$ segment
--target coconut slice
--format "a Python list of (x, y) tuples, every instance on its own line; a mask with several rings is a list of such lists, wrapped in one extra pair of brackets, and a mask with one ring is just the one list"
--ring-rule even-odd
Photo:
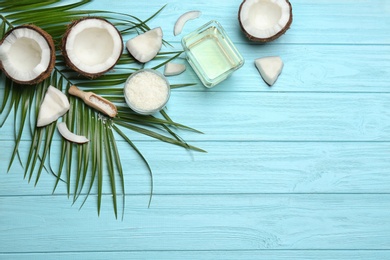
[(71, 132), (70, 131), (67, 126), (64, 122), (60, 122), (62, 123), (58, 123), (57, 128), (59, 132), (63, 137), (69, 141), (76, 143), (82, 144), (83, 143), (89, 142), (89, 138), (88, 140), (85, 136), (79, 135), (77, 135)]
[(55, 121), (69, 110), (70, 106), (68, 99), (65, 94), (58, 89), (52, 86), (49, 86), (39, 110), (37, 122), (37, 127), (45, 126)]
[(184, 64), (180, 64), (171, 62), (168, 62), (165, 66), (164, 71), (164, 75), (167, 76), (173, 76), (178, 75), (185, 71), (186, 70), (186, 66)]
[(163, 34), (161, 27), (157, 27), (144, 33), (137, 36), (127, 41), (126, 46), (128, 50), (133, 57), (140, 62), (145, 63), (153, 59), (157, 55), (160, 50), (162, 46), (162, 42)]
[(184, 26), (187, 21), (192, 20), (198, 18), (201, 14), (201, 12), (199, 11), (189, 11), (180, 16), (176, 22), (174, 28), (174, 36), (175, 36), (181, 33)]
[(0, 67), (8, 77), (18, 84), (35, 84), (40, 82), (47, 78), (51, 73), (54, 67), (55, 61), (55, 46), (52, 37), (43, 30), (36, 26), (32, 25), (25, 25), (16, 27), (9, 31), (0, 42)]
[(62, 51), (66, 64), (72, 69), (89, 78), (95, 78), (100, 76), (114, 67), (121, 55), (123, 50), (123, 45), (122, 38), (120, 33), (113, 24), (106, 20), (98, 17), (89, 17), (87, 18), (83, 18), (70, 24), (62, 40)]
[(268, 42), (278, 38), (288, 30), (292, 22), (292, 6), (288, 0), (244, 0), (240, 6), (238, 17), (241, 28), (245, 34), (250, 40), (260, 42)]
[(257, 59), (255, 60), (255, 64), (259, 72), (266, 83), (270, 86), (272, 86), (276, 81), (281, 72), (283, 67), (283, 63), (282, 59), (278, 56), (269, 56), (271, 57), (266, 57)]

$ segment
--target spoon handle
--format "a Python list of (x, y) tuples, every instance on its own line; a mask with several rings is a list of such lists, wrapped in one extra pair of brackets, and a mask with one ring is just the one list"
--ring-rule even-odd
[(77, 88), (77, 87), (73, 85), (69, 88), (68, 93), (72, 95), (80, 98), (84, 100), (85, 100), (86, 94), (85, 92)]

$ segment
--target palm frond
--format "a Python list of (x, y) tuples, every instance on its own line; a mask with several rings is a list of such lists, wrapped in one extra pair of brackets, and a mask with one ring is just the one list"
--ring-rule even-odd
[(150, 184), (151, 182), (150, 189), (150, 196), (149, 200), (148, 207), (150, 207), (153, 195), (154, 184), (153, 179), (153, 173), (151, 168), (148, 162), (141, 152), (129, 138), (115, 125), (112, 125), (113, 129), (128, 143), (139, 156), (142, 160), (146, 166), (148, 170), (150, 178)]
[[(162, 117), (137, 115), (127, 107), (123, 95), (123, 84), (132, 73), (144, 67), (125, 51), (120, 58), (114, 70), (93, 81), (83, 78), (66, 67), (61, 55), (58, 50), (56, 65), (50, 77), (41, 83), (30, 87), (21, 86), (12, 82), (1, 73), (0, 79), (4, 86), (4, 97), (0, 106), (0, 115), (5, 116), (0, 123), (0, 129), (4, 122), (12, 118), (14, 122), (14, 147), (9, 165), (9, 169), (17, 157), (23, 167), (23, 161), (19, 153), (19, 147), (24, 128), (28, 126), (31, 140), (30, 147), (24, 168), (24, 175), (30, 182), (35, 175), (35, 185), (37, 185), (43, 171), (51, 172), (56, 178), (53, 190), (53, 194), (61, 182), (65, 182), (67, 196), (73, 198), (73, 204), (83, 195), (82, 207), (95, 187), (97, 195), (97, 212), (101, 212), (104, 183), (108, 183), (112, 197), (114, 216), (118, 217), (118, 196), (122, 195), (122, 219), (124, 214), (125, 196), (125, 186), (124, 175), (116, 139), (114, 133), (118, 134), (140, 157), (148, 170), (150, 177), (150, 192), (149, 207), (152, 199), (153, 189), (153, 176), (151, 167), (143, 155), (126, 134), (124, 130), (133, 132), (194, 151), (205, 152), (204, 150), (186, 143), (174, 130), (179, 129), (201, 133), (200, 131), (173, 121), (165, 111), (161, 112)], [(60, 0), (46, 0), (38, 3), (34, 0), (2, 0), (0, 4), (0, 38), (11, 28), (26, 23), (32, 23), (47, 31), (58, 44), (68, 25), (73, 20), (89, 15), (99, 16), (112, 22), (124, 34), (144, 32), (150, 29), (147, 23), (161, 12), (165, 6), (162, 7), (145, 20), (141, 20), (135, 16), (116, 12), (93, 10), (77, 10), (77, 8), (91, 2), (91, 0), (76, 0), (71, 3), (67, 2), (62, 4)], [(89, 138), (90, 142), (82, 145), (77, 145), (61, 138), (60, 150), (57, 154), (57, 158), (52, 159), (51, 145), (56, 135), (56, 122), (41, 128), (36, 128), (36, 120), (40, 106), (49, 84), (66, 93), (71, 85), (76, 85), (83, 90), (97, 93), (116, 103), (118, 110), (118, 116), (114, 118), (106, 118), (73, 96), (69, 97), (71, 108), (62, 118), (71, 131)], [(161, 51), (154, 60), (158, 63), (152, 68), (157, 69), (181, 55), (182, 51)], [(190, 83), (172, 85), (171, 89), (194, 85)], [(9, 118), (8, 114), (14, 109), (14, 116)], [(58, 163), (55, 167), (52, 160)], [(119, 180), (120, 186), (116, 187)]]

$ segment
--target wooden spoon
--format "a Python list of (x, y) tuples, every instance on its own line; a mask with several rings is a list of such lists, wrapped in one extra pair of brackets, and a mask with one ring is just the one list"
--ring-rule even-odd
[(84, 103), (93, 108), (111, 117), (115, 117), (117, 114), (117, 109), (115, 105), (111, 102), (104, 98), (92, 92), (85, 92), (77, 88), (77, 87), (73, 85), (69, 88), (68, 93), (74, 96), (81, 98), (84, 102)]

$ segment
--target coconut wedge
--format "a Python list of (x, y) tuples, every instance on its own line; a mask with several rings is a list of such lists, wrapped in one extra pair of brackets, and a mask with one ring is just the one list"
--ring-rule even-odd
[(127, 41), (126, 46), (131, 55), (137, 60), (142, 63), (145, 63), (153, 59), (157, 55), (160, 50), (162, 46), (163, 33), (161, 27), (157, 27), (144, 33), (137, 36)]
[(52, 37), (46, 32), (37, 26), (31, 25), (24, 25), (13, 28), (9, 31), (0, 42), (0, 69), (2, 69), (6, 76), (15, 82), (21, 84), (26, 84), (30, 85), (38, 83), (49, 77), (55, 65), (55, 46)]
[(269, 56), (271, 57), (267, 57), (256, 59), (255, 61), (255, 65), (257, 68), (260, 74), (266, 83), (270, 86), (271, 86), (275, 83), (281, 72), (283, 68), (283, 63), (282, 59), (278, 56)]
[(37, 122), (37, 127), (42, 127), (47, 125), (55, 121), (69, 110), (70, 106), (67, 96), (62, 92), (58, 89), (52, 86), (49, 86), (42, 103), (39, 110)]
[(80, 74), (92, 79), (100, 76), (114, 67), (122, 54), (123, 48), (122, 38), (120, 33), (113, 24), (106, 20), (98, 17), (87, 17), (73, 22), (68, 28), (62, 39), (62, 52), (67, 66)]
[(164, 70), (164, 75), (167, 76), (173, 76), (178, 75), (182, 73), (186, 70), (186, 66), (184, 64), (180, 64), (171, 62), (169, 62), (165, 65)]
[(275, 40), (285, 33), (289, 29), (293, 19), (291, 3), (287, 0), (244, 0), (240, 6), (238, 17), (241, 29), (250, 40), (263, 43)]
[(175, 36), (181, 33), (184, 26), (187, 21), (192, 20), (198, 18), (201, 14), (201, 12), (199, 11), (189, 11), (180, 16), (177, 20), (174, 27), (174, 36)]
[(89, 142), (89, 138), (88, 140), (85, 136), (75, 134), (70, 131), (67, 126), (64, 122), (60, 122), (62, 123), (58, 123), (57, 128), (59, 132), (63, 137), (69, 141), (76, 143), (82, 144), (83, 143)]

